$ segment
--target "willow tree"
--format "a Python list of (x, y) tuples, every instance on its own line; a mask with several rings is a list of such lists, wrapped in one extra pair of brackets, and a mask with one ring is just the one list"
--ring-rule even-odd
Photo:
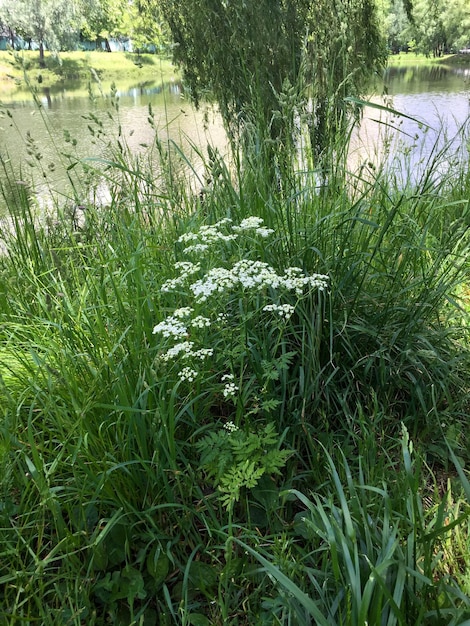
[(185, 82), (196, 104), (209, 97), (218, 103), (223, 119), (231, 137), (238, 137), (250, 116), (255, 115), (258, 127), (264, 126), (270, 139), (280, 145), (289, 145), (294, 120), (303, 120), (308, 126), (315, 153), (320, 152), (344, 121), (348, 110), (347, 96), (357, 96), (363, 93), (371, 75), (384, 61), (385, 49), (378, 24), (374, 0), (161, 0), (160, 7), (169, 25), (174, 41), (174, 60), (182, 69)]
[(76, 36), (77, 18), (77, 2), (70, 0), (0, 0), (0, 18), (11, 30), (30, 42), (35, 42), (39, 48), (40, 66), (45, 67), (44, 51), (46, 45), (49, 50), (57, 51), (63, 47), (67, 47)]

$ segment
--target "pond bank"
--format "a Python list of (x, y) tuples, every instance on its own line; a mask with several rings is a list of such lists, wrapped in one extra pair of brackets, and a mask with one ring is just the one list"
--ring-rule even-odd
[[(106, 93), (113, 82), (139, 85), (160, 82), (165, 83), (180, 80), (181, 75), (169, 58), (151, 54), (141, 54), (125, 52), (108, 53), (99, 51), (81, 52), (77, 51), (60, 53), (59, 57), (46, 53), (46, 68), (41, 68), (39, 64), (39, 56), (37, 51), (23, 51), (16, 53), (0, 51), (0, 102), (10, 102), (16, 99), (22, 99), (30, 91), (25, 76), (25, 70), (30, 86), (50, 89), (54, 91), (62, 89), (66, 83), (68, 88), (72, 80), (76, 85), (72, 91), (77, 91), (76, 95), (87, 96), (89, 79), (100, 82)], [(412, 53), (400, 53), (389, 57), (388, 68), (397, 68), (423, 66), (458, 67), (470, 67), (470, 55), (459, 54), (449, 55), (439, 58), (431, 58)]]
[(46, 68), (40, 68), (38, 51), (22, 51), (18, 53), (6, 52), (0, 52), (0, 99), (12, 100), (18, 92), (29, 90), (25, 76), (25, 71), (30, 85), (45, 88), (57, 89), (66, 81), (78, 81), (85, 85), (92, 78), (100, 81), (104, 84), (110, 84), (114, 81), (119, 80), (133, 81), (137, 84), (157, 81), (168, 82), (179, 78), (179, 74), (169, 59), (157, 55), (122, 52), (107, 53), (94, 51), (90, 52), (61, 52), (58, 58), (50, 54), (46, 54)]
[(429, 66), (456, 67), (470, 68), (470, 54), (455, 54), (445, 55), (441, 57), (428, 57), (423, 54), (420, 54), (401, 52), (402, 53), (390, 55), (388, 59), (388, 68), (403, 67)]

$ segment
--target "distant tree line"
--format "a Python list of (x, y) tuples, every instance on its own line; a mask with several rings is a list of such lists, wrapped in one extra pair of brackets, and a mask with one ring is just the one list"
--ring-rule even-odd
[[(42, 63), (44, 58), (44, 47), (52, 50), (75, 49), (84, 41), (96, 42), (97, 46), (110, 51), (109, 39), (131, 38), (135, 51), (141, 51), (169, 43), (172, 37), (178, 39), (178, 33), (170, 33), (168, 22), (168, 7), (172, 5), (165, 0), (0, 0), (0, 25), (3, 36), (7, 37), (13, 46), (19, 36), (27, 43), (35, 42), (39, 49)], [(470, 47), (470, 0), (374, 0), (383, 35), (392, 53), (410, 50), (436, 56)], [(180, 18), (175, 18), (176, 12), (183, 16), (192, 12), (197, 15), (200, 6), (196, 0), (186, 0), (182, 3), (175, 2), (170, 17), (174, 24)], [(236, 3), (212, 0), (204, 20), (219, 19), (222, 10), (236, 8)], [(324, 3), (296, 0), (291, 3), (298, 15), (304, 12), (307, 4), (313, 12), (317, 4), (324, 8)], [(246, 12), (254, 11), (259, 4), (258, 0), (249, 0), (241, 3)], [(327, 2), (324, 22), (331, 18)], [(355, 39), (353, 29), (358, 25), (349, 26), (351, 39)], [(265, 19), (276, 19), (275, 11)], [(207, 31), (210, 37), (212, 26), (209, 21)]]
[(39, 48), (41, 63), (44, 63), (44, 49), (55, 50), (74, 49), (78, 47), (81, 40), (93, 41), (100, 45), (103, 41), (105, 49), (110, 50), (109, 40), (113, 38), (128, 37), (132, 39), (134, 50), (140, 51), (150, 46), (157, 46), (167, 39), (159, 11), (157, 0), (0, 0), (0, 23), (14, 48), (16, 36), (27, 42), (34, 42)]
[(402, 0), (382, 0), (383, 27), (390, 51), (394, 53), (402, 51), (413, 51), (436, 57), (470, 47), (470, 0), (413, 0), (407, 13)]

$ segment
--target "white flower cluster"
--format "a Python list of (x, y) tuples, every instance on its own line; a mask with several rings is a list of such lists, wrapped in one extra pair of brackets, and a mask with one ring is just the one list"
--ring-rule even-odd
[(173, 313), (173, 317), (180, 319), (184, 319), (188, 317), (192, 314), (194, 310), (190, 307), (182, 307), (178, 309), (176, 309)]
[[(177, 339), (188, 336), (189, 334), (187, 325), (181, 320), (189, 317), (194, 310), (190, 307), (182, 307), (174, 311), (173, 315), (169, 316), (154, 327), (153, 334), (160, 334), (164, 337), (170, 337)], [(174, 345), (159, 357), (163, 362), (167, 362), (177, 357), (184, 359), (192, 358), (202, 360), (212, 356), (214, 352), (212, 348), (202, 348), (194, 350), (194, 341), (182, 341)], [(210, 319), (202, 316), (197, 316), (189, 320), (189, 325), (196, 328), (203, 328), (211, 325)]]
[(239, 388), (232, 382), (228, 383), (226, 383), (223, 390), (223, 394), (225, 398), (232, 397), (234, 397)]
[(164, 320), (155, 326), (153, 330), (153, 334), (159, 333), (166, 337), (171, 337), (178, 338), (183, 337), (187, 335), (187, 328), (178, 318), (173, 315), (168, 317)]
[(274, 312), (278, 314), (282, 318), (287, 320), (291, 317), (295, 309), (293, 305), (287, 304), (283, 304), (279, 305), (275, 304), (270, 304), (263, 307), (263, 311), (270, 312)]
[(225, 383), (223, 391), (223, 394), (225, 398), (231, 397), (235, 397), (236, 393), (240, 388), (233, 382), (234, 377), (233, 374), (225, 374), (220, 380)]
[(294, 291), (297, 296), (301, 296), (306, 286), (316, 288), (321, 291), (327, 287), (328, 276), (316, 274), (311, 276), (306, 276), (300, 268), (293, 267), (287, 269), (284, 275), (280, 275), (270, 266), (262, 261), (240, 260), (230, 269), (220, 267), (209, 270), (204, 277), (189, 285), (189, 287), (198, 303), (205, 302), (213, 293), (219, 293), (237, 288), (261, 290), (265, 288), (277, 289), (282, 288), (288, 291)]
[(191, 352), (191, 356), (198, 359), (203, 360), (214, 355), (214, 351), (212, 348), (202, 348)]
[[(204, 252), (212, 245), (219, 242), (229, 242), (237, 239), (240, 233), (248, 231), (263, 238), (267, 237), (275, 231), (263, 226), (263, 218), (252, 216), (242, 220), (239, 225), (231, 226), (232, 222), (231, 218), (224, 218), (215, 224), (202, 226), (197, 232), (190, 232), (182, 234), (178, 239), (178, 243), (190, 244), (184, 248), (183, 252), (187, 254), (191, 253)], [(232, 232), (225, 233), (219, 229), (231, 227)]]
[(193, 382), (197, 376), (197, 371), (194, 370), (189, 367), (184, 367), (179, 373), (178, 375), (181, 381), (184, 381)]
[(163, 362), (167, 362), (178, 357), (182, 359), (197, 359), (202, 361), (212, 356), (214, 352), (212, 348), (204, 348), (193, 350), (194, 342), (190, 341), (186, 341), (175, 344), (159, 357)]
[(161, 290), (163, 292), (169, 292), (185, 284), (189, 277), (201, 270), (199, 262), (195, 264), (188, 261), (183, 261), (175, 263), (175, 269), (180, 271), (179, 276), (173, 279), (169, 279), (162, 285)]
[[(174, 263), (178, 275), (174, 278), (166, 281), (162, 286), (162, 292), (181, 290), (192, 296), (196, 305), (205, 302), (213, 295), (236, 290), (271, 291), (291, 292), (300, 298), (306, 289), (326, 290), (328, 283), (328, 276), (317, 274), (307, 276), (300, 267), (288, 267), (283, 274), (278, 274), (274, 268), (264, 262), (241, 259), (230, 268), (216, 267), (208, 270), (200, 279), (196, 276), (202, 272), (201, 264), (185, 261)], [(201, 315), (194, 315), (194, 308), (188, 306), (179, 308), (154, 327), (153, 333), (173, 340), (173, 345), (160, 355), (161, 362), (168, 362), (174, 359), (183, 362), (178, 374), (180, 381), (193, 382), (199, 373), (187, 364), (194, 365), (195, 360), (203, 361), (213, 356), (215, 351), (211, 348), (196, 348), (195, 342), (188, 340), (199, 334), (195, 330), (209, 328), (213, 321), (218, 325), (225, 325), (228, 321), (227, 313), (214, 311), (212, 319)], [(184, 233), (177, 242), (190, 245), (185, 248), (185, 252), (203, 251), (216, 242), (228, 242), (238, 238), (244, 232), (248, 231), (263, 237), (270, 235), (273, 231), (264, 227), (262, 218), (252, 216), (243, 220), (236, 227), (228, 217), (213, 225), (203, 227), (196, 233)], [(284, 320), (289, 320), (295, 310), (291, 304), (271, 304), (264, 305), (263, 311), (274, 313)], [(221, 378), (223, 397), (235, 399), (239, 390), (232, 374), (226, 374)], [(225, 427), (232, 432), (236, 427), (231, 428), (229, 421)]]
[(225, 242), (232, 241), (237, 238), (237, 234), (225, 234), (219, 230), (219, 228), (232, 222), (229, 218), (224, 218), (215, 224), (203, 226), (195, 233), (193, 232), (185, 233), (179, 237), (177, 241), (180, 243), (188, 243), (192, 244), (183, 250), (184, 253), (197, 252), (203, 252), (211, 245), (220, 241)]
[(229, 421), (224, 424), (224, 428), (230, 433), (238, 431), (240, 429), (231, 421)]
[(245, 231), (254, 231), (258, 235), (264, 238), (266, 238), (275, 231), (262, 226), (263, 222), (263, 219), (255, 216), (251, 216), (242, 220), (238, 226), (232, 226), (233, 231), (239, 233)]
[(194, 342), (188, 341), (183, 342), (179, 343), (170, 348), (160, 357), (162, 361), (166, 362), (170, 360), (179, 356), (183, 358), (188, 358), (193, 355), (193, 350)]
[(211, 321), (209, 318), (202, 316), (198, 315), (200, 316), (197, 316), (191, 320), (191, 326), (195, 328), (201, 328), (208, 327), (211, 325)]
[(296, 295), (301, 296), (305, 287), (315, 288), (320, 291), (324, 291), (328, 286), (329, 277), (325, 275), (315, 274), (308, 276), (304, 274), (302, 269), (297, 267), (289, 267), (282, 278), (282, 283), (285, 289), (291, 291), (295, 291)]

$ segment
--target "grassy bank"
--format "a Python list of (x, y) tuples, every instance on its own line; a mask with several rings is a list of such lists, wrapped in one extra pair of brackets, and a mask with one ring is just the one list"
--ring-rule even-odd
[(59, 88), (64, 82), (77, 81), (84, 83), (95, 77), (99, 78), (105, 85), (118, 81), (132, 81), (136, 84), (147, 82), (158, 81), (168, 82), (178, 76), (175, 69), (169, 60), (156, 55), (119, 52), (110, 53), (100, 52), (63, 52), (57, 57), (46, 52), (46, 68), (41, 68), (39, 64), (39, 53), (35, 51), (23, 51), (14, 55), (9, 52), (0, 52), (0, 96), (7, 96), (20, 89), (26, 90), (28, 87), (25, 83), (24, 73), (26, 69), (30, 84), (42, 87)]
[(388, 67), (406, 67), (427, 66), (440, 65), (454, 67), (470, 67), (470, 54), (454, 54), (444, 55), (441, 57), (434, 57), (421, 54), (400, 52), (399, 54), (393, 54), (388, 57)]
[[(0, 258), (1, 421), (0, 426), (0, 621), (5, 624), (90, 625), (351, 625), (378, 624), (458, 626), (470, 618), (470, 485), (468, 481), (470, 388), (469, 308), (465, 295), (469, 277), (470, 175), (466, 164), (443, 170), (448, 154), (441, 150), (418, 180), (403, 186), (389, 167), (366, 164), (350, 173), (343, 158), (348, 139), (343, 137), (322, 169), (291, 167), (274, 185), (262, 142), (254, 140), (247, 156), (226, 163), (214, 149), (203, 150), (204, 173), (192, 172), (186, 156), (157, 135), (145, 154), (132, 154), (121, 135), (115, 145), (100, 137), (108, 150), (103, 161), (58, 153), (70, 178), (69, 198), (59, 197), (47, 217), (39, 214), (32, 189), (2, 165), (2, 192), (11, 212), (1, 231), (4, 254)], [(105, 180), (111, 196), (104, 208), (94, 201)]]

